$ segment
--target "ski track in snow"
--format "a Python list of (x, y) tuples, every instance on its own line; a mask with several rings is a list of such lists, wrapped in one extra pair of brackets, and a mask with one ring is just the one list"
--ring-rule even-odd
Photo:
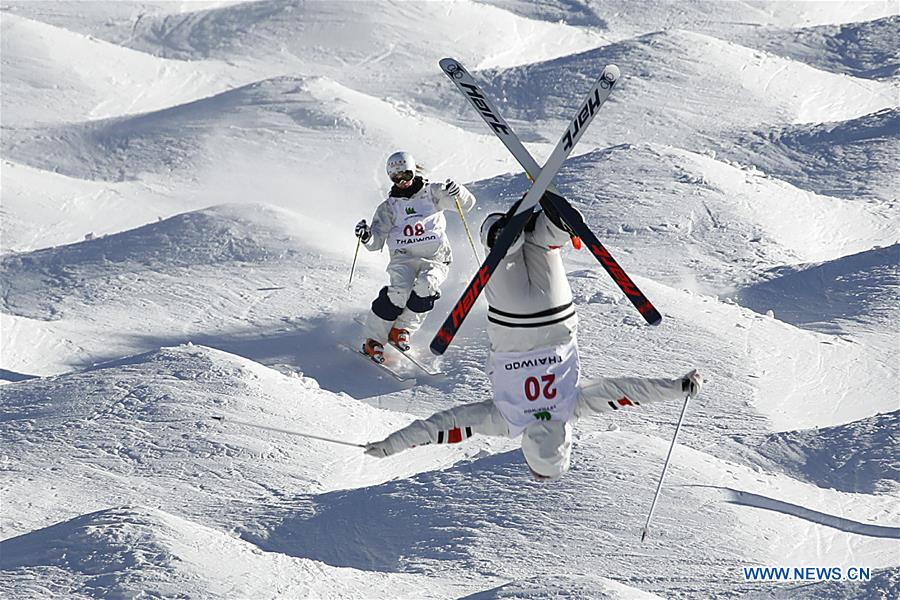
[[(900, 88), (900, 12), (893, 2), (590, 2), (502, 0), (444, 3), (200, 2), (8, 2), (2, 9), (2, 205), (0, 209), (0, 501), (0, 595), (11, 598), (80, 597), (612, 598), (697, 597), (885, 598), (900, 596), (897, 326), (900, 286), (898, 191)], [(427, 378), (402, 361), (403, 383), (347, 351), (361, 341), (360, 319), (385, 281), (385, 254), (360, 251), (351, 285), (352, 225), (370, 215), (387, 190), (383, 158), (400, 147), (414, 152), (432, 179), (464, 182), (480, 201), (467, 220), (474, 235), (486, 214), (505, 209), (529, 187), (521, 170), (436, 66), (444, 55), (463, 61), (542, 164), (602, 64), (617, 63), (624, 77), (554, 182), (663, 314), (661, 326), (649, 328), (587, 251), (565, 251), (579, 322), (583, 376), (679, 376), (697, 365), (709, 380), (689, 409), (646, 543), (638, 541), (680, 408), (674, 402), (584, 419), (576, 425), (573, 471), (553, 485), (530, 481), (516, 440), (475, 438), (457, 446), (417, 448), (382, 461), (295, 432), (364, 444), (439, 409), (489, 397), (484, 301), (479, 301), (444, 357), (432, 358), (424, 348), (476, 267), (459, 217), (447, 215), (455, 259), (441, 299), (415, 339), (416, 350), (447, 375)], [(757, 566), (871, 567), (871, 581), (753, 582), (740, 569)]]

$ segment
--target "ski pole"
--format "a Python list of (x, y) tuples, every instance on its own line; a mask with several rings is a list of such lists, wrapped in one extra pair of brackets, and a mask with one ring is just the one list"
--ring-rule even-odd
[(460, 205), (458, 197), (455, 200), (457, 210), (459, 214), (469, 241), (475, 255), (476, 260), (477, 264), (482, 262), (477, 251), (463, 212)]
[(361, 244), (361, 237), (357, 237), (357, 243), (351, 268), (350, 275), (348, 283), (348, 290), (352, 284), (352, 279), (355, 268), (355, 264), (356, 264), (359, 251)]
[(644, 541), (649, 532), (650, 524), (656, 503), (661, 491), (662, 486), (670, 460), (686, 411), (690, 398), (690, 394), (686, 394), (685, 400), (665, 462), (656, 490), (644, 528), (641, 535), (641, 541)]
[[(297, 436), (309, 438), (327, 442), (349, 446), (364, 448), (367, 447), (363, 444), (357, 444), (343, 441), (314, 435), (306, 433), (277, 428), (230, 419), (228, 419), (227, 423), (277, 432)], [(227, 422), (224, 416), (213, 415), (209, 417), (222, 423)]]

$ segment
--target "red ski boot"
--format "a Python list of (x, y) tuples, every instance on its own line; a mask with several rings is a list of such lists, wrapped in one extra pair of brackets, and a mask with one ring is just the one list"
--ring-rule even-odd
[(385, 361), (383, 345), (372, 338), (366, 340), (362, 346), (361, 351), (375, 362), (381, 364)]
[(400, 350), (404, 352), (408, 351), (410, 348), (410, 334), (408, 330), (394, 327), (390, 330), (388, 338), (390, 343)]

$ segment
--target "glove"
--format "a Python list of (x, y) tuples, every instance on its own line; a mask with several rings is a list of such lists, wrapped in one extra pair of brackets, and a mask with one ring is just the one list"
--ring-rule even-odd
[(451, 179), (447, 179), (444, 185), (444, 189), (449, 196), (454, 197), (458, 196), (460, 192), (459, 186)]
[(365, 447), (364, 454), (378, 458), (383, 458), (391, 455), (395, 453), (386, 440), (367, 443)]
[(364, 243), (368, 241), (371, 236), (371, 232), (369, 227), (365, 219), (362, 219), (355, 227), (355, 235)]
[(682, 377), (682, 391), (693, 399), (699, 394), (704, 382), (703, 376), (695, 369), (694, 369)]

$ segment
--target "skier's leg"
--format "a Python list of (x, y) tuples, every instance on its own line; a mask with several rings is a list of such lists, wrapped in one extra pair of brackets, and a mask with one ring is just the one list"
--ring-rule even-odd
[[(524, 258), (523, 250), (524, 240), (521, 234), (511, 246), (493, 273), (484, 290), (489, 305), (498, 304), (502, 305), (506, 303), (512, 298), (521, 298), (530, 294), (528, 273)], [(486, 253), (490, 252), (494, 242), (509, 218), (501, 213), (495, 213), (488, 216), (483, 223), (481, 229), (481, 240)]]
[(424, 321), (429, 311), (433, 309), (435, 301), (440, 298), (440, 287), (447, 278), (449, 271), (449, 264), (444, 262), (421, 259), (421, 264), (407, 301), (405, 309), (395, 323), (395, 327), (407, 330), (410, 335), (419, 329)]
[(662, 401), (681, 399), (691, 391), (689, 375), (674, 379), (660, 378), (638, 378), (634, 377), (612, 378), (602, 378), (583, 380), (579, 385), (576, 416), (581, 417), (593, 413), (615, 411), (624, 408)]
[(383, 345), (387, 340), (389, 331), (393, 327), (395, 322), (402, 314), (416, 277), (417, 269), (416, 260), (408, 257), (394, 256), (386, 269), (390, 279), (389, 285), (381, 289), (377, 298), (372, 302), (371, 311), (366, 318), (366, 335)]
[(567, 227), (563, 222), (550, 203), (542, 200), (541, 203), (542, 207), (546, 207), (534, 219), (533, 226), (528, 235), (528, 240), (537, 245), (550, 249), (564, 246), (571, 238), (571, 234), (567, 231)]

